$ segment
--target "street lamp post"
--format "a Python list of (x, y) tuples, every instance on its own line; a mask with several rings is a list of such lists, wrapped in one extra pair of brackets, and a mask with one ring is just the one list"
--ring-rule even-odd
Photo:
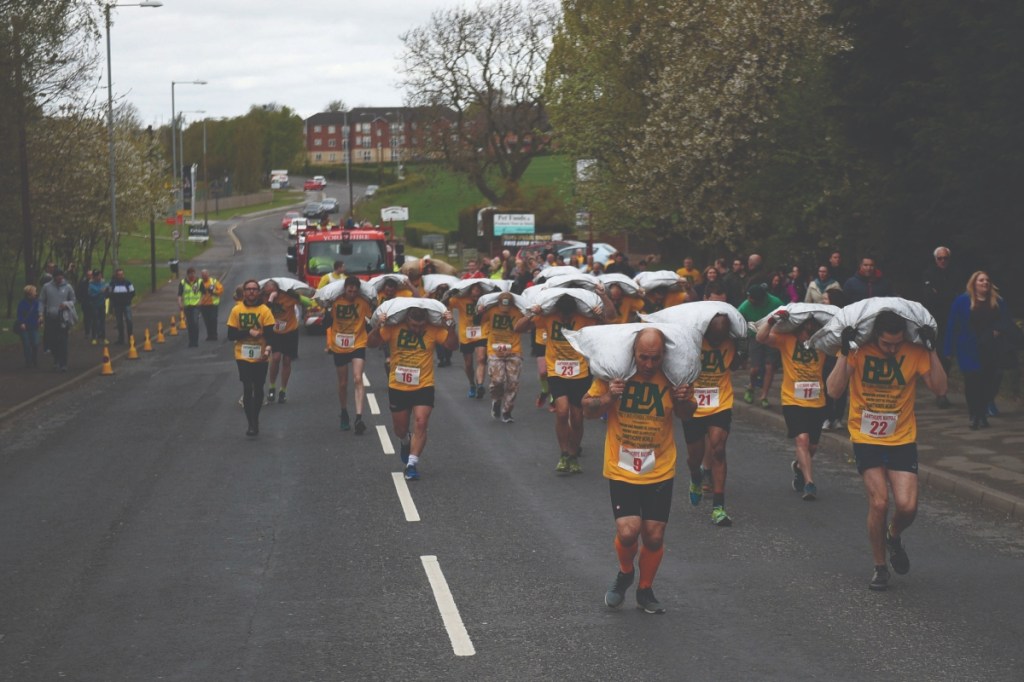
[(155, 8), (162, 6), (162, 2), (155, 0), (145, 0), (140, 3), (128, 3), (120, 4), (116, 3), (106, 4), (104, 8), (106, 43), (108, 104), (108, 141), (109, 163), (109, 186), (111, 202), (112, 261), (115, 270), (118, 266), (118, 238), (116, 204), (116, 167), (112, 91), (111, 44), (110, 38), (111, 18), (111, 8), (116, 7), (133, 6)]
[(175, 108), (175, 85), (182, 84), (207, 85), (207, 81), (203, 80), (194, 80), (192, 81), (172, 81), (171, 85), (172, 97), (172, 110), (171, 129), (172, 137), (171, 141), (172, 153), (172, 188), (174, 192), (174, 212), (177, 213), (179, 203), (178, 184), (180, 179), (178, 165), (176, 136), (177, 116)]
[(346, 167), (346, 179), (348, 191), (348, 200), (349, 198), (348, 209), (350, 218), (354, 218), (353, 191), (351, 177), (351, 136), (348, 121), (348, 113), (347, 110), (344, 114), (343, 124), (344, 148)]
[[(184, 167), (184, 135), (185, 130), (184, 121), (185, 123), (184, 114), (196, 113), (204, 115), (204, 146), (205, 144), (205, 110), (184, 110), (179, 112), (181, 123), (181, 128), (178, 134), (178, 142), (179, 146), (178, 153), (178, 158)], [(195, 200), (197, 195), (195, 186), (193, 184), (192, 189), (192, 207), (190, 210), (190, 218), (194, 220), (195, 214)], [(181, 206), (183, 211), (184, 207), (183, 187), (182, 189)]]

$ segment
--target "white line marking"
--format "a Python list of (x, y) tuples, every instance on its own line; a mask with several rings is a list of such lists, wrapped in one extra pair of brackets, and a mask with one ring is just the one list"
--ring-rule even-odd
[(395, 487), (405, 515), (406, 521), (411, 522), (417, 522), (421, 520), (404, 477), (404, 472), (393, 472), (392, 474)]
[(372, 415), (380, 415), (380, 409), (374, 393), (367, 393), (366, 398)]
[(376, 427), (383, 451), (385, 455), (394, 455), (395, 451), (391, 442), (390, 436), (385, 425), (377, 425)]
[(363, 384), (364, 387), (368, 387), (372, 386), (366, 374), (364, 372), (362, 380)]
[(240, 253), (243, 249), (240, 241), (235, 234), (235, 230), (239, 224), (238, 223), (231, 225), (227, 232), (229, 236), (234, 243), (235, 251)]
[(421, 560), (430, 583), (440, 612), (456, 656), (470, 656), (475, 655), (475, 650), (460, 615), (438, 562), (436, 556), (421, 556)]

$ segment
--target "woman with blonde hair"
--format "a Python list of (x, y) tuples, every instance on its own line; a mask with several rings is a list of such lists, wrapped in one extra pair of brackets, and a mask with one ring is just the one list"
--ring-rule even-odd
[(954, 300), (951, 307), (944, 343), (943, 356), (950, 359), (955, 353), (958, 365), (964, 378), (965, 394), (970, 416), (970, 428), (975, 431), (980, 427), (988, 427), (987, 412), (989, 403), (994, 400), (998, 384), (999, 366), (999, 328), (1006, 313), (997, 289), (985, 271), (976, 271), (970, 277), (966, 286), (966, 291)]

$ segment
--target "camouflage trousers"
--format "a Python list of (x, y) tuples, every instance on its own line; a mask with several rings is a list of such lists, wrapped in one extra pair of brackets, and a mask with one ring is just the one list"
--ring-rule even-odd
[(502, 358), (488, 355), (487, 364), (487, 370), (489, 378), (489, 390), (492, 400), (500, 400), (502, 404), (502, 413), (508, 413), (512, 411), (519, 386), (523, 359), (518, 355), (512, 355)]

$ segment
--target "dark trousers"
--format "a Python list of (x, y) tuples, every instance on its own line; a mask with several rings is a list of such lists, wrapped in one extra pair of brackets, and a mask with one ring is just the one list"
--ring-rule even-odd
[(206, 330), (206, 340), (217, 340), (218, 336), (217, 325), (218, 311), (218, 307), (213, 305), (204, 305), (199, 307)]
[(198, 306), (187, 306), (184, 308), (188, 337), (188, 347), (197, 347), (199, 340), (199, 319), (200, 315)]
[(129, 336), (133, 336), (132, 310), (130, 305), (124, 306), (113, 305), (113, 309), (117, 327), (118, 343), (123, 343), (125, 340), (125, 332)]
[(66, 368), (68, 363), (68, 336), (69, 330), (64, 327), (60, 318), (56, 317), (46, 316), (44, 326), (44, 338), (47, 342), (55, 363), (60, 368)]
[(999, 371), (993, 364), (988, 366), (983, 365), (978, 371), (963, 372), (965, 396), (971, 420), (985, 418), (988, 405), (994, 400), (998, 386)]

